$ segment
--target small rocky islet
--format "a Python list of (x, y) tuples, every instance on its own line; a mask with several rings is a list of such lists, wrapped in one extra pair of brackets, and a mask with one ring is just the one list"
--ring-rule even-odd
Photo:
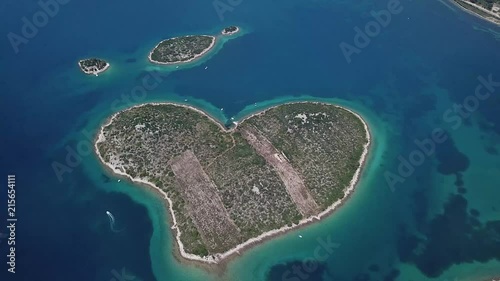
[(87, 59), (83, 59), (78, 62), (78, 64), (82, 72), (83, 72), (90, 75), (97, 75), (105, 71), (110, 67), (109, 63), (102, 59), (98, 58), (89, 58)]

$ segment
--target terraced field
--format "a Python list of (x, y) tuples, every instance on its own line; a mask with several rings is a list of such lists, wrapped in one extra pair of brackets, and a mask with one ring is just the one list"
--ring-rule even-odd
[(98, 152), (105, 163), (128, 174), (134, 178), (146, 180), (166, 192), (171, 201), (182, 243), (186, 252), (202, 256), (213, 255), (224, 252), (249, 239), (271, 230), (298, 223), (301, 219), (316, 215), (344, 196), (344, 192), (358, 167), (363, 147), (368, 141), (363, 123), (351, 112), (332, 105), (312, 103), (293, 103), (279, 106), (248, 118), (230, 131), (199, 111), (187, 107), (170, 104), (149, 104), (129, 109), (118, 114), (102, 131), (103, 138), (97, 142)]

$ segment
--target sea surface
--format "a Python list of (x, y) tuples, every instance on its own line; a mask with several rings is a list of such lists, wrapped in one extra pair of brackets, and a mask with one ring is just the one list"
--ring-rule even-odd
[[(466, 13), (446, 1), (416, 0), (379, 0), (335, 1), (259, 0), (173, 1), (61, 0), (47, 13), (42, 6), (47, 0), (0, 1), (0, 187), (0, 233), (7, 234), (7, 174), (16, 174), (16, 274), (7, 272), (8, 239), (0, 234), (0, 280), (165, 281), (223, 280), (236, 281), (357, 281), (486, 280), (500, 274), (500, 28)], [(374, 139), (369, 161), (354, 195), (333, 215), (316, 224), (266, 242), (233, 259), (223, 272), (211, 273), (197, 267), (179, 263), (173, 256), (173, 240), (162, 200), (152, 192), (115, 177), (102, 167), (93, 152), (92, 142), (101, 124), (113, 113), (136, 104), (153, 101), (174, 101), (199, 107), (226, 124), (269, 106), (295, 100), (317, 100), (337, 103), (359, 112), (369, 124)], [(178, 68), (152, 66), (147, 60), (148, 51), (161, 39), (188, 34), (215, 34), (230, 24), (242, 27), (240, 36), (222, 39), (208, 56)], [(110, 62), (111, 68), (97, 77), (82, 74), (76, 64), (80, 58), (98, 56)], [(382, 26), (373, 24), (373, 14), (391, 8), (393, 12)], [(370, 27), (370, 39), (356, 38), (356, 27), (363, 30)], [(349, 63), (339, 45), (352, 45)], [(115, 219), (113, 226), (105, 212), (110, 211)], [(36, 29), (25, 27), (26, 22), (37, 23)]]

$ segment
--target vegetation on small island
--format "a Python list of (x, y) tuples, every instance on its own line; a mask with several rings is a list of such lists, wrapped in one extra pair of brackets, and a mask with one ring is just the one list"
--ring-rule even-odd
[(165, 192), (171, 200), (176, 223), (184, 249), (188, 253), (204, 256), (225, 252), (244, 242), (265, 232), (298, 223), (302, 219), (316, 215), (344, 197), (344, 193), (359, 166), (359, 162), (368, 138), (363, 122), (355, 114), (334, 105), (315, 103), (293, 103), (278, 106), (247, 118), (231, 130), (227, 130), (206, 115), (191, 108), (172, 104), (147, 104), (120, 112), (102, 130), (102, 137), (97, 142), (98, 153), (105, 163), (133, 177), (149, 181)]
[(500, 0), (452, 0), (458, 5), (467, 10), (481, 17), (482, 18), (497, 24), (500, 24)]
[(109, 65), (106, 61), (98, 58), (90, 58), (88, 59), (84, 59), (79, 61), (78, 64), (80, 68), (84, 73), (97, 75), (99, 73), (103, 72), (108, 69)]
[(239, 30), (240, 29), (236, 26), (231, 26), (224, 28), (224, 30), (222, 32), (223, 35), (230, 35), (238, 32)]
[(149, 57), (151, 62), (162, 64), (171, 64), (187, 62), (192, 60), (208, 52), (214, 45), (216, 40), (214, 36), (202, 35), (188, 35), (190, 36), (185, 36), (167, 39), (162, 41), (150, 52)]

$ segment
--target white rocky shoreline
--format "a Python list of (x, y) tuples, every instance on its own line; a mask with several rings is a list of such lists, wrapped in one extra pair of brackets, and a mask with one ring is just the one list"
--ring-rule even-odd
[[(171, 65), (182, 64), (190, 62), (204, 55), (208, 52), (214, 47), (217, 40), (215, 36), (209, 35), (188, 35), (184, 36), (180, 36), (166, 39), (159, 42), (150, 52), (148, 56), (149, 61), (156, 64), (167, 65)], [(157, 49), (160, 44), (168, 40), (171, 40), (183, 37), (187, 37), (188, 36), (204, 36), (211, 37), (212, 41), (210, 45), (200, 53), (193, 56), (195, 57), (192, 58), (184, 61), (166, 62), (162, 62), (152, 59), (152, 53)]]
[(238, 33), (240, 30), (241, 29), (237, 26), (235, 26), (236, 29), (234, 31), (226, 32), (226, 29), (223, 29), (221, 33), (223, 35), (227, 36)]
[(335, 202), (329, 207), (317, 215), (300, 220), (299, 223), (262, 233), (258, 236), (250, 239), (225, 252), (203, 257), (185, 252), (184, 246), (180, 238), (181, 232), (177, 224), (172, 201), (164, 191), (152, 183), (139, 177), (134, 178), (111, 164), (106, 162), (100, 154), (98, 148), (98, 143), (105, 141), (104, 132), (104, 128), (111, 124), (116, 116), (122, 112), (147, 105), (173, 105), (188, 108), (204, 115), (217, 124), (223, 132), (229, 132), (236, 129), (238, 122), (234, 122), (235, 127), (228, 129), (223, 126), (220, 122), (205, 112), (195, 107), (171, 102), (149, 103), (142, 104), (131, 107), (118, 112), (112, 115), (105, 124), (101, 126), (96, 140), (94, 144), (95, 151), (101, 162), (115, 173), (126, 177), (132, 181), (150, 186), (163, 196), (168, 202), (170, 214), (173, 222), (171, 229), (175, 230), (175, 235), (180, 255), (187, 260), (198, 261), (212, 264), (216, 264), (235, 254), (240, 254), (240, 251), (274, 236), (285, 233), (289, 231), (308, 224), (327, 216), (344, 203), (354, 191), (356, 185), (359, 181), (362, 171), (365, 165), (371, 144), (371, 134), (368, 126), (365, 120), (357, 113), (351, 110), (341, 106), (323, 102), (313, 102), (304, 101), (300, 102), (290, 102), (270, 107), (266, 109), (247, 116), (240, 121), (241, 122), (256, 115), (262, 114), (273, 108), (287, 104), (298, 103), (329, 104), (345, 110), (355, 115), (363, 124), (366, 134), (367, 142), (364, 146), (363, 152), (360, 158), (358, 167), (349, 185), (344, 191), (344, 197)]
[(87, 67), (83, 65), (83, 62), (89, 59), (83, 59), (78, 61), (78, 64), (82, 72), (83, 72), (86, 74), (98, 76), (98, 74), (103, 72), (107, 70), (110, 66), (110, 65), (107, 61), (102, 69), (99, 69), (95, 66)]
[[(495, 13), (481, 6), (466, 0), (450, 0), (451, 2), (461, 9), (472, 15), (497, 25), (500, 25), (500, 18), (499, 14), (495, 14)], [(460, 2), (473, 7), (485, 13), (490, 15), (492, 17), (486, 17), (475, 12), (459, 4), (458, 2)]]

